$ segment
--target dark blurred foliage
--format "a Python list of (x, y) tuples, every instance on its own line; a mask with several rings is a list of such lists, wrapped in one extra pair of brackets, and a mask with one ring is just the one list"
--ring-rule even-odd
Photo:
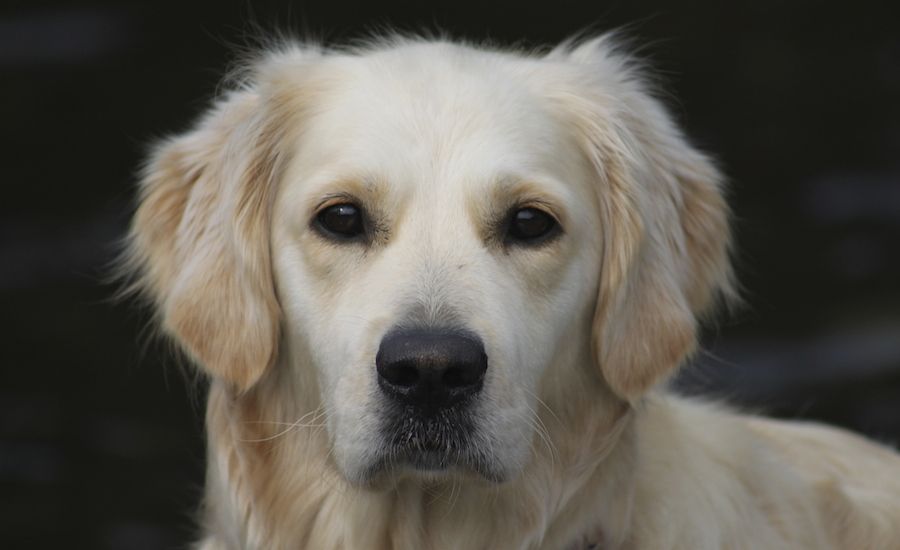
[(717, 155), (732, 181), (731, 195), (737, 226), (737, 262), (748, 305), (709, 333), (707, 350), (679, 383), (689, 391), (701, 391), (780, 416), (826, 420), (886, 440), (900, 440), (900, 35), (889, 3), (821, 1), (557, 2), (325, 2), (183, 2), (139, 0), (76, 3), (8, 0), (0, 6), (0, 148), (2, 152), (0, 220), (0, 542), (2, 548), (179, 548), (189, 541), (203, 477), (202, 393), (168, 361), (165, 346), (146, 343), (147, 312), (109, 300), (115, 288), (102, 282), (132, 209), (135, 173), (149, 141), (182, 128), (205, 107), (236, 48), (253, 38), (253, 21), (263, 28), (294, 29), (332, 42), (357, 37), (376, 26), (442, 29), (456, 36), (529, 44), (553, 43), (583, 28), (607, 29), (624, 25), (664, 78), (673, 110), (699, 145)]

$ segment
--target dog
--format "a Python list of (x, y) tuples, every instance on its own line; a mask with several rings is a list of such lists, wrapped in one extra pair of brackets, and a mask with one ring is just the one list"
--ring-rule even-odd
[(524, 53), (433, 38), (388, 37), (340, 50), (289, 41), (250, 60), (192, 129), (158, 144), (143, 169), (125, 264), (134, 288), (151, 302), (161, 328), (210, 379), (207, 409), (208, 467), (200, 549), (225, 549), (853, 549), (900, 549), (900, 458), (890, 449), (837, 429), (808, 423), (766, 420), (675, 395), (664, 384), (697, 347), (698, 324), (737, 295), (730, 261), (729, 214), (721, 174), (711, 159), (691, 145), (660, 103), (642, 66), (609, 34)]

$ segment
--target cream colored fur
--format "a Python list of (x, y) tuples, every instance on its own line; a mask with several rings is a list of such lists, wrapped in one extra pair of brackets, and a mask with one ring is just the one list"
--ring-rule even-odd
[[(639, 68), (606, 37), (528, 54), (437, 41), (388, 39), (347, 51), (289, 44), (257, 58), (193, 129), (158, 146), (143, 173), (141, 201), (132, 230), (128, 262), (139, 289), (154, 303), (162, 328), (211, 378), (207, 417), (209, 449), (202, 549), (583, 549), (900, 549), (900, 459), (892, 451), (835, 429), (754, 418), (666, 393), (665, 380), (694, 351), (699, 321), (717, 301), (732, 299), (727, 209), (717, 168), (687, 141), (652, 94)], [(371, 473), (384, 444), (379, 435), (382, 397), (375, 386), (374, 356), (384, 332), (401, 322), (461, 324), (482, 337), (490, 361), (470, 440), (488, 456), (491, 477), (461, 468), (432, 473), (400, 468)], [(321, 205), (337, 199), (358, 201), (374, 217), (378, 229), (366, 244), (341, 244), (324, 238), (310, 227)], [(496, 220), (518, 204), (538, 205), (556, 216), (564, 232), (537, 248), (510, 247), (498, 233)]]

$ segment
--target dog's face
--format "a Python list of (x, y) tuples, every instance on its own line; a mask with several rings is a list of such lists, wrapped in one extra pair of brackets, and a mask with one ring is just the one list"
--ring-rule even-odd
[[(410, 474), (432, 476), (467, 474), (496, 481), (510, 479), (527, 463), (540, 407), (559, 405), (559, 390), (583, 393), (586, 377), (627, 401), (637, 397), (681, 362), (694, 345), (696, 320), (717, 288), (728, 286), (726, 213), (714, 168), (686, 143), (657, 102), (648, 97), (634, 71), (601, 40), (534, 58), (443, 44), (411, 43), (342, 55), (286, 49), (263, 62), (243, 90), (224, 98), (196, 130), (162, 146), (148, 167), (132, 237), (131, 258), (140, 275), (139, 284), (157, 302), (164, 327), (200, 365), (239, 395), (276, 371), (291, 378), (304, 394), (278, 396), (324, 412), (333, 459), (346, 479), (365, 484)], [(557, 390), (556, 402), (547, 395), (548, 384)]]
[[(274, 203), (272, 250), (276, 280), (288, 341), (304, 342), (312, 361), (293, 368), (316, 368), (336, 461), (347, 478), (364, 481), (383, 472), (469, 470), (495, 480), (507, 479), (527, 458), (540, 379), (562, 352), (560, 344), (588, 349), (587, 330), (597, 284), (600, 258), (599, 223), (588, 162), (580, 153), (572, 133), (540, 101), (514, 81), (487, 83), (487, 66), (441, 78), (442, 67), (388, 65), (389, 79), (358, 61), (317, 104), (317, 113), (307, 118)], [(385, 65), (406, 57), (383, 53)]]

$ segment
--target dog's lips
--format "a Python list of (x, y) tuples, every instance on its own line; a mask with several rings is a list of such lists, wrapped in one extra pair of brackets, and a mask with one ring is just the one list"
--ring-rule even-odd
[(443, 474), (453, 471), (475, 473), (491, 479), (487, 473), (490, 469), (479, 456), (476, 434), (477, 430), (470, 411), (457, 407), (431, 416), (422, 415), (420, 411), (392, 406), (387, 412), (382, 430), (384, 445), (377, 461), (372, 470), (389, 476), (402, 475), (402, 471), (429, 474)]
[(424, 415), (418, 410), (406, 407), (391, 409), (382, 432), (386, 444), (392, 455), (401, 458), (407, 457), (414, 462), (418, 456), (440, 456), (446, 462), (455, 457), (459, 457), (466, 454), (476, 429), (471, 413), (463, 407), (456, 407), (431, 415)]
[(429, 472), (438, 472), (447, 470), (449, 467), (457, 465), (447, 453), (436, 450), (430, 450), (422, 449), (416, 451), (407, 453), (403, 459), (403, 462), (414, 469)]
[(464, 438), (448, 438), (433, 434), (428, 429), (424, 428), (408, 434), (392, 445), (390, 454), (395, 461), (418, 470), (433, 471), (442, 471), (454, 466), (465, 466), (467, 462), (467, 445)]

